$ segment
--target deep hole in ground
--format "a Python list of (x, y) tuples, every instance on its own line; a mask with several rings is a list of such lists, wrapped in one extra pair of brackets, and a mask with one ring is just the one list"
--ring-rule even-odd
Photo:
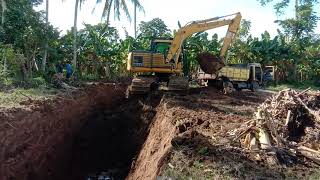
[(99, 83), (82, 88), (71, 94), (56, 97), (55, 99), (24, 102), (25, 106), (20, 108), (4, 109), (0, 109), (0, 180), (41, 180), (46, 179), (51, 180), (62, 179), (87, 179), (96, 177), (103, 174), (116, 179), (125, 179), (147, 136), (149, 131), (149, 126), (152, 122), (156, 113), (157, 107), (163, 95), (152, 95), (144, 97), (125, 99), (125, 87), (117, 84)]
[(90, 178), (94, 179), (98, 179), (98, 176), (111, 177), (115, 179), (125, 179), (130, 169), (136, 155), (137, 155), (147, 136), (149, 126), (156, 113), (155, 108), (160, 100), (161, 96), (150, 96), (145, 98), (137, 98), (124, 101), (112, 108), (98, 107), (87, 117), (85, 119), (86, 122), (76, 135), (73, 141), (71, 152), (70, 167), (63, 176), (66, 179), (86, 179)]

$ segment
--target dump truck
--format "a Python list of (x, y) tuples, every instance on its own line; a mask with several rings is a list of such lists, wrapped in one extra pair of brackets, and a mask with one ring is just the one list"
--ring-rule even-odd
[(230, 15), (212, 18), (204, 20), (194, 21), (188, 23), (177, 31), (172, 39), (155, 38), (152, 42), (149, 50), (147, 51), (143, 50), (133, 51), (128, 54), (127, 65), (127, 70), (132, 73), (136, 74), (127, 90), (127, 95), (134, 94), (142, 94), (154, 89), (159, 89), (160, 85), (165, 85), (170, 90), (188, 90), (189, 79), (183, 72), (184, 69), (183, 64), (186, 60), (184, 55), (187, 50), (183, 49), (183, 43), (186, 38), (196, 33), (228, 25), (228, 29), (221, 48), (219, 57), (212, 58), (204, 63), (200, 62), (206, 71), (206, 73), (215, 73), (224, 66), (224, 57), (239, 28), (241, 19), (241, 13), (236, 13)]
[[(268, 66), (267, 71), (264, 71), (260, 63), (249, 63), (245, 64), (232, 64), (225, 66), (216, 74), (210, 74), (206, 73), (200, 68), (198, 69), (197, 76), (198, 81), (200, 85), (205, 86), (211, 85), (216, 86), (222, 86), (232, 86), (228, 89), (237, 89), (235, 90), (249, 89), (253, 91), (264, 85), (265, 80), (270, 80), (270, 77), (273, 78), (272, 66)], [(268, 79), (264, 78), (268, 76)]]

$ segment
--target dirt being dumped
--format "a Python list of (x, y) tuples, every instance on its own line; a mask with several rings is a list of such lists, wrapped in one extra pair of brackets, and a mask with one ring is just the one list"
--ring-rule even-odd
[(216, 74), (225, 64), (224, 65), (224, 60), (220, 57), (214, 55), (210, 53), (199, 53), (196, 58), (201, 68), (205, 73), (212, 74)]

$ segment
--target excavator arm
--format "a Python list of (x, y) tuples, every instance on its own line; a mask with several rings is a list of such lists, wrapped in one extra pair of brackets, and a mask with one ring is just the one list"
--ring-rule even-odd
[(178, 63), (179, 56), (181, 52), (182, 43), (183, 43), (185, 39), (195, 33), (204, 31), (224, 26), (229, 25), (227, 33), (224, 39), (222, 47), (220, 51), (220, 59), (224, 57), (235, 35), (239, 28), (241, 19), (241, 15), (240, 13), (236, 13), (230, 15), (219, 17), (212, 18), (204, 20), (196, 21), (194, 21), (179, 29), (175, 36), (173, 40), (166, 59), (166, 62), (174, 62), (176, 66)]

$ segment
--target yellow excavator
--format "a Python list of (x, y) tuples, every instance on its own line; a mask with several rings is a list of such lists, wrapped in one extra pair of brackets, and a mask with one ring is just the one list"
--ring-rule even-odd
[(165, 84), (164, 88), (171, 90), (184, 90), (188, 89), (188, 78), (183, 75), (183, 62), (184, 58), (183, 51), (183, 43), (185, 39), (196, 33), (228, 25), (227, 33), (223, 41), (222, 47), (220, 51), (220, 57), (216, 57), (216, 60), (211, 62), (199, 61), (200, 66), (208, 73), (212, 74), (221, 69), (224, 65), (224, 57), (233, 39), (239, 28), (241, 19), (241, 13), (236, 13), (234, 14), (197, 21), (193, 21), (180, 28), (172, 39), (164, 39), (158, 38), (153, 40), (149, 51), (133, 51), (128, 54), (127, 65), (127, 70), (130, 72), (137, 73), (137, 76), (133, 80), (127, 91), (128, 94), (138, 94), (145, 93), (153, 89), (158, 89), (160, 84)]

